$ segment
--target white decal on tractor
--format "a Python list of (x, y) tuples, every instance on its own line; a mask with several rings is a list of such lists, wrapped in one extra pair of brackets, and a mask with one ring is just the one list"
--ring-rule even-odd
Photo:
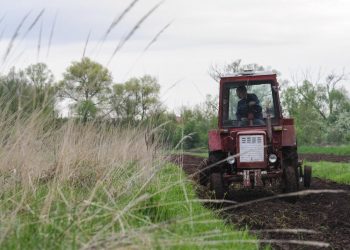
[(239, 137), (240, 141), (239, 140), (240, 154), (240, 161), (241, 163), (252, 162), (263, 162), (264, 160), (264, 142), (263, 135), (245, 135)]

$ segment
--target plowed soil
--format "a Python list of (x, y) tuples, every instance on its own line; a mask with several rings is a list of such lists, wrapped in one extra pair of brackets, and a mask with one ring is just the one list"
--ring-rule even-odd
[[(347, 193), (336, 193), (332, 194), (326, 193), (314, 194), (301, 197), (295, 202), (278, 199), (254, 203), (249, 205), (236, 208), (230, 208), (229, 205), (222, 205), (226, 211), (220, 213), (227, 221), (236, 225), (242, 228), (248, 227), (252, 232), (257, 234), (258, 238), (262, 240), (294, 240), (324, 242), (331, 244), (329, 249), (350, 249), (350, 186), (313, 178), (311, 188), (316, 190), (329, 189), (345, 190)], [(262, 190), (258, 191), (237, 191), (231, 190), (227, 199), (233, 200), (241, 203), (267, 196), (273, 196), (274, 193)], [(198, 166), (204, 158), (186, 155), (172, 157), (172, 161), (183, 167), (186, 173), (190, 175), (198, 171)], [(317, 247), (294, 244), (293, 243), (272, 243), (273, 249), (318, 249)], [(207, 197), (208, 190), (204, 188), (198, 187), (198, 195), (201, 197)], [(292, 229), (296, 232), (286, 232), (286, 229)], [(215, 210), (217, 207), (210, 206)]]
[(328, 154), (299, 154), (300, 159), (316, 162), (322, 161), (337, 162), (346, 162), (350, 163), (350, 157), (349, 155), (343, 156)]

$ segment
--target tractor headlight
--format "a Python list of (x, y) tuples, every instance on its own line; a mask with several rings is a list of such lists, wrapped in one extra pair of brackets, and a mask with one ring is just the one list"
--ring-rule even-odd
[(228, 155), (227, 162), (231, 165), (233, 165), (235, 162), (235, 157), (232, 155)]
[(277, 160), (277, 156), (274, 154), (270, 154), (269, 157), (269, 162), (271, 163), (275, 163)]

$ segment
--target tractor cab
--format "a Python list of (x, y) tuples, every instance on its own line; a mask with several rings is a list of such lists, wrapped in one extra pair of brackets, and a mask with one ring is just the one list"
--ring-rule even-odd
[(299, 183), (303, 178), (305, 187), (310, 186), (311, 174), (311, 168), (307, 167), (302, 172), (302, 165), (298, 159), (295, 129), (293, 118), (283, 118), (279, 95), (279, 87), (275, 72), (263, 72), (245, 71), (237, 74), (223, 76), (220, 81), (219, 110), (218, 128), (208, 132), (209, 157), (203, 164), (203, 170), (200, 175), (200, 182), (205, 186), (208, 182), (218, 198), (222, 198), (232, 183), (240, 184), (245, 188), (253, 188), (280, 183), (283, 190), (287, 192), (298, 191)]
[(276, 75), (272, 73), (267, 72), (258, 74), (226, 76), (221, 79), (220, 90), (220, 112), (219, 117), (220, 122), (219, 127), (224, 128), (253, 127), (251, 126), (258, 127), (265, 126), (268, 118), (272, 119), (276, 124), (281, 117), (278, 93), (278, 84), (276, 80)]

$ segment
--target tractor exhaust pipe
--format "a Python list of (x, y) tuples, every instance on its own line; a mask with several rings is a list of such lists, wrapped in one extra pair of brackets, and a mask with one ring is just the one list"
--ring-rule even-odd
[(268, 138), (270, 145), (272, 142), (272, 127), (271, 116), (269, 112), (267, 112), (267, 117), (266, 121), (267, 131)]

